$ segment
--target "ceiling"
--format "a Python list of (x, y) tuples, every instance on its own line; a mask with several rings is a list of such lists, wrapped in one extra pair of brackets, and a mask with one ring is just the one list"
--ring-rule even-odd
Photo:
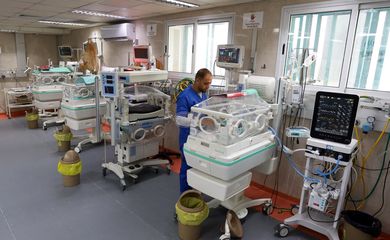
[(81, 23), (88, 24), (83, 27), (89, 27), (111, 22), (116, 21), (117, 19), (102, 17), (83, 15), (72, 13), (72, 10), (83, 10), (97, 12), (126, 17), (125, 21), (155, 16), (215, 7), (254, 1), (255, 0), (184, 0), (187, 2), (200, 5), (200, 8), (183, 8), (153, 0), (1, 0), (0, 17), (0, 31), (4, 31), (41, 32), (57, 34), (61, 32), (67, 32), (72, 29), (83, 28), (79, 26), (55, 25), (37, 22), (42, 20), (49, 21), (76, 23)]

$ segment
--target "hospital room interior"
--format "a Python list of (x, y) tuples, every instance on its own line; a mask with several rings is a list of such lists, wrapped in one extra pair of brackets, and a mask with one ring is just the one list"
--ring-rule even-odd
[(137, 239), (195, 240), (272, 239), (311, 240), (390, 240), (390, 190), (387, 186), (390, 164), (390, 0), (54, 0), (0, 0), (0, 240)]

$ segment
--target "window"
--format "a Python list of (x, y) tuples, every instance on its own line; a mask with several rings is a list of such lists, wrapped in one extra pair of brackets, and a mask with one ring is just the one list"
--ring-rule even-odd
[(375, 90), (390, 91), (390, 67), (390, 8), (380, 8), (378, 9), (366, 9), (360, 11), (359, 16), (354, 45), (352, 60), (349, 75), (348, 87), (351, 88)]
[(233, 17), (228, 17), (219, 18), (213, 18), (203, 17), (199, 19), (189, 19), (181, 21), (168, 22), (167, 27), (168, 36), (167, 40), (168, 52), (168, 71), (175, 72), (178, 77), (183, 77), (195, 74), (200, 68), (207, 68), (211, 70), (216, 77), (225, 77), (225, 69), (221, 68), (215, 66), (215, 62), (217, 50), (217, 45), (231, 43)]
[(171, 71), (191, 73), (192, 69), (192, 57), (193, 35), (193, 24), (189, 25), (184, 25), (170, 26), (168, 33), (169, 39), (168, 52), (170, 53), (170, 57), (168, 59), (168, 70)]
[(225, 76), (225, 69), (218, 67), (214, 65), (216, 57), (217, 49), (217, 45), (226, 44), (228, 43), (229, 22), (219, 22), (217, 23), (212, 23), (198, 24), (197, 32), (196, 49), (195, 55), (196, 55), (195, 67), (195, 71), (201, 68), (205, 67), (209, 69), (214, 69), (214, 75), (219, 76)]
[[(283, 13), (281, 31), (279, 42), (280, 55), (278, 55), (276, 77), (289, 76), (294, 81), (301, 83), (308, 83), (307, 90), (312, 91), (323, 90), (355, 93), (362, 94), (371, 94), (367, 91), (376, 90), (375, 96), (389, 98), (390, 82), (387, 78), (390, 76), (390, 62), (390, 1), (373, 3), (369, 0), (365, 4), (363, 0), (358, 3), (345, 3), (336, 1), (290, 6), (284, 8)], [(305, 58), (310, 54), (316, 52), (317, 60), (307, 68), (302, 67)]]
[(293, 80), (302, 82), (304, 73), (301, 70), (304, 59), (311, 53), (316, 52), (317, 60), (309, 67), (308, 75), (309, 79), (314, 80), (314, 84), (318, 85), (327, 86), (338, 87), (341, 74), (342, 58), (339, 56), (345, 52), (346, 41), (350, 16), (350, 12), (340, 11), (342, 12), (325, 12), (312, 14), (312, 13), (307, 14), (291, 15), (290, 28), (288, 36), (288, 47), (285, 71), (286, 75), (291, 76)]

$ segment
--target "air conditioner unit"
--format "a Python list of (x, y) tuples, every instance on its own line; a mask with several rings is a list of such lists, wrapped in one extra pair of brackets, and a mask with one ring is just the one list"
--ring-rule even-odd
[(104, 40), (120, 41), (124, 41), (135, 40), (135, 24), (129, 23), (121, 23), (123, 24), (110, 25), (101, 27), (101, 35)]

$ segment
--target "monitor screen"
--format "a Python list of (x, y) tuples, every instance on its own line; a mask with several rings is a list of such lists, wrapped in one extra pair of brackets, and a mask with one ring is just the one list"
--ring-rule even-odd
[(351, 143), (351, 139), (355, 121), (359, 98), (357, 95), (323, 92), (317, 92), (316, 98), (312, 123), (311, 132), (311, 136), (315, 138), (347, 144)]
[(107, 94), (114, 94), (114, 87), (112, 86), (104, 86), (104, 93)]
[(219, 48), (218, 51), (218, 62), (233, 63), (234, 63), (238, 64), (240, 60), (240, 48)]
[(134, 57), (137, 59), (149, 59), (148, 52), (148, 48), (140, 48), (134, 47)]
[(72, 48), (68, 46), (59, 46), (58, 48), (59, 52), (59, 56), (62, 57), (71, 57), (72, 55)]

